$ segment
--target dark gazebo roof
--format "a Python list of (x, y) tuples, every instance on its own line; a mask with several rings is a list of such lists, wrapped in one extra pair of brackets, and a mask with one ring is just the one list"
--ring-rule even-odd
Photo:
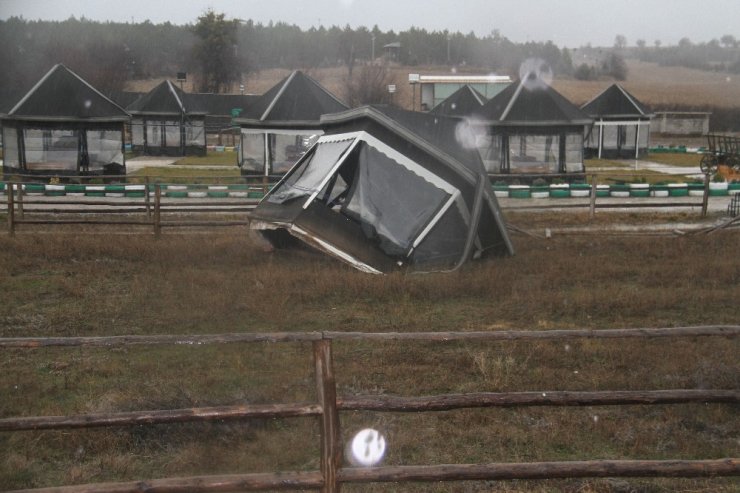
[(2, 118), (10, 120), (61, 121), (126, 121), (131, 117), (124, 109), (101, 93), (78, 75), (62, 64), (57, 64)]
[(231, 113), (233, 109), (241, 109), (243, 114), (260, 96), (254, 95), (230, 94), (200, 93), (184, 93), (185, 103), (187, 110), (203, 112), (210, 116), (226, 116), (231, 117)]
[(618, 84), (613, 84), (580, 108), (591, 117), (610, 117), (614, 118), (619, 117), (651, 117), (653, 112)]
[(203, 111), (193, 110), (187, 106), (187, 94), (169, 80), (165, 80), (150, 91), (136, 100), (128, 106), (127, 110), (133, 114), (179, 115), (183, 114), (206, 113)]
[(438, 115), (455, 116), (465, 117), (470, 116), (481, 108), (487, 102), (487, 98), (478, 91), (469, 85), (465, 84), (435, 107), (431, 112)]
[(592, 120), (586, 114), (547, 84), (532, 75), (510, 85), (490, 100), (474, 115), (490, 124), (500, 126), (525, 126), (582, 125), (591, 124)]
[[(329, 133), (331, 127), (344, 127), (355, 121), (367, 119), (377, 122), (388, 131), (395, 133), (410, 141), (429, 152), (438, 154), (461, 169), (475, 170), (482, 165), (479, 153), (473, 148), (465, 148), (456, 137), (456, 130), (461, 123), (460, 119), (425, 113), (410, 111), (384, 105), (374, 105), (351, 109), (344, 112), (326, 115), (321, 118), (322, 128)], [(337, 130), (331, 129), (332, 134)]]
[(114, 90), (116, 91), (111, 91), (106, 94), (107, 97), (123, 108), (127, 108), (129, 106), (146, 93), (137, 92)]
[(253, 102), (240, 116), (237, 122), (242, 123), (271, 122), (313, 122), (318, 123), (320, 116), (324, 114), (340, 112), (349, 108), (313, 79), (299, 71), (295, 71)]

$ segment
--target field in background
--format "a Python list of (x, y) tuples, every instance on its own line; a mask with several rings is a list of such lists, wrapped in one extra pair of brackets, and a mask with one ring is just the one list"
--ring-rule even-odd
[[(736, 232), (674, 238), (556, 236), (549, 241), (515, 234), (516, 257), (477, 262), (454, 274), (369, 276), (307, 251), (262, 252), (241, 229), (230, 233), (165, 235), (158, 242), (148, 235), (22, 234), (13, 239), (0, 235), (0, 268), (6, 275), (0, 283), (0, 335), (5, 336), (50, 336), (340, 330), (395, 331), (650, 327), (737, 323), (737, 287), (740, 282)], [(416, 395), (471, 391), (738, 388), (740, 372), (737, 339), (700, 338), (652, 341), (591, 341), (524, 343), (337, 343), (335, 351), (339, 395), (364, 394)], [(309, 345), (266, 343), (252, 346), (231, 346), (5, 351), (0, 363), (0, 416), (43, 415), (188, 407), (224, 404), (305, 401), (314, 399)], [(645, 459), (738, 457), (738, 410), (730, 405), (649, 407), (532, 408), (521, 410), (470, 410), (419, 415), (343, 413), (342, 426), (347, 434), (369, 425), (380, 428), (389, 440), (387, 464), (639, 458)], [(314, 419), (286, 421), (260, 420), (227, 423), (166, 425), (118, 429), (0, 434), (0, 489), (201, 474), (317, 469), (318, 428)], [(625, 491), (734, 491), (737, 481), (662, 479), (586, 480), (409, 485), (396, 491), (546, 491), (590, 492)], [(557, 225), (564, 215), (507, 213), (511, 224), (522, 227)], [(650, 220), (651, 215), (599, 215), (597, 221)], [(388, 491), (388, 485), (344, 487), (348, 491)], [(660, 216), (659, 220), (682, 221), (679, 216)]]
[[(740, 107), (740, 76), (678, 67), (666, 67), (630, 59), (627, 63), (629, 72), (627, 80), (619, 83), (646, 104), (655, 107), (671, 107), (676, 105), (695, 106)], [(450, 68), (441, 66), (394, 66), (388, 82), (397, 86), (394, 102), (408, 109), (412, 109), (412, 87), (408, 82), (408, 73), (437, 74), (442, 75), (451, 73)], [(611, 84), (614, 80), (585, 81), (559, 78), (553, 82), (553, 87), (574, 103), (580, 105), (590, 100)], [(341, 99), (346, 99), (348, 73), (346, 67), (314, 68), (303, 70)], [(270, 69), (250, 74), (245, 81), (245, 93), (262, 94), (291, 72), (287, 69)], [(163, 79), (145, 81), (128, 81), (127, 90), (148, 91)], [(487, 73), (472, 67), (459, 67), (458, 73)], [(354, 69), (358, 74), (362, 67), (358, 65)]]

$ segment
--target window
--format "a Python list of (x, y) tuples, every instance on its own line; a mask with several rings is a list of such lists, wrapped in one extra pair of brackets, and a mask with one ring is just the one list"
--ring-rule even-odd
[(132, 143), (135, 146), (144, 146), (144, 123), (142, 119), (133, 118), (131, 123)]
[(4, 166), (10, 168), (17, 168), (20, 166), (20, 162), (18, 153), (17, 130), (13, 127), (3, 126), (3, 146)]
[(64, 171), (77, 170), (78, 166), (79, 135), (77, 130), (57, 129), (24, 129), (24, 139), (26, 166), (27, 170), (48, 171)]
[(271, 174), (285, 174), (298, 161), (318, 138), (318, 136), (308, 134), (304, 135), (288, 134), (269, 134), (271, 165)]
[(175, 121), (164, 121), (165, 139), (165, 146), (172, 148), (179, 148), (181, 145), (181, 126), (179, 122)]
[(147, 147), (160, 147), (162, 144), (161, 140), (162, 138), (161, 122), (156, 120), (146, 120), (146, 127)]
[(583, 162), (583, 137), (579, 134), (567, 134), (565, 137), (565, 172), (580, 172), (584, 171)]
[(337, 142), (328, 142), (319, 144), (307, 159), (283, 182), (279, 186), (269, 197), (268, 201), (275, 203), (280, 203), (300, 197), (306, 197), (319, 192), (322, 184), (343, 153), (349, 148), (354, 140), (345, 140)]
[(262, 133), (247, 133), (242, 130), (241, 141), (241, 165), (243, 169), (262, 174), (265, 170), (265, 148), (264, 141), (265, 135)]
[(187, 122), (185, 127), (186, 131), (186, 146), (205, 146), (205, 135), (204, 122), (199, 120)]
[(122, 149), (122, 135), (120, 131), (110, 130), (88, 130), (86, 134), (88, 154), (88, 169), (91, 171), (105, 170), (107, 165), (113, 164), (124, 165)]
[(511, 173), (557, 173), (559, 170), (559, 143), (560, 139), (559, 135), (509, 135), (510, 169)]
[(502, 139), (502, 135), (498, 135), (489, 135), (483, 138), (478, 148), (479, 153), (484, 164), (486, 171), (490, 173), (501, 173), (501, 162), (502, 154), (501, 149)]

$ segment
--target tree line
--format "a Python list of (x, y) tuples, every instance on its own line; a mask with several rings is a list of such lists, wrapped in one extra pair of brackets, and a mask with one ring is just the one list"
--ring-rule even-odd
[(399, 63), (407, 65), (469, 66), (495, 73), (517, 76), (520, 63), (526, 58), (535, 57), (545, 60), (556, 75), (589, 78), (608, 76), (622, 81), (627, 75), (623, 57), (630, 56), (667, 65), (682, 65), (699, 68), (740, 72), (739, 43), (730, 35), (705, 43), (694, 44), (685, 38), (676, 46), (649, 46), (641, 39), (634, 48), (627, 47), (626, 37), (617, 35), (614, 47), (607, 48), (589, 63), (574, 63), (573, 56), (597, 51), (589, 46), (572, 50), (560, 48), (550, 41), (518, 43), (511, 41), (496, 30), (486, 35), (414, 28), (403, 31), (382, 31), (377, 27), (313, 27), (307, 30), (282, 22), (264, 24), (242, 19), (227, 19), (225, 15), (209, 11), (191, 23), (183, 26), (171, 24), (101, 22), (72, 18), (62, 21), (34, 21), (13, 17), (0, 23), (0, 102), (19, 99), (55, 63), (64, 63), (105, 93), (123, 89), (126, 80), (168, 77), (182, 71), (196, 75), (197, 89), (208, 93), (226, 91), (247, 73), (269, 68), (306, 69), (317, 67), (346, 66), (351, 76), (354, 66), (382, 56), (386, 44), (400, 43), (395, 53)]
[(250, 20), (226, 19), (224, 15), (210, 11), (190, 24), (182, 26), (171, 24), (101, 22), (72, 18), (62, 21), (30, 21), (16, 16), (0, 22), (0, 95), (22, 95), (55, 63), (64, 63), (104, 92), (122, 90), (126, 80), (171, 76), (178, 72), (199, 73), (198, 87), (202, 90), (216, 92), (225, 90), (229, 83), (250, 72), (270, 68), (307, 69), (314, 67), (347, 66), (351, 73), (354, 66), (382, 56), (385, 45), (399, 42), (398, 62), (408, 65), (469, 65), (496, 73), (516, 75), (519, 64), (527, 57), (539, 57), (548, 62), (556, 74), (571, 74), (573, 69), (568, 49), (559, 48), (551, 42), (514, 43), (496, 31), (484, 36), (414, 28), (398, 32), (364, 27), (336, 26), (305, 29), (282, 22), (263, 24)]

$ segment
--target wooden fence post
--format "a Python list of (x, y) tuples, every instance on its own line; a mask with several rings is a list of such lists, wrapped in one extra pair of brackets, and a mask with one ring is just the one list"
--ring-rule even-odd
[(23, 219), (24, 217), (23, 198), (23, 184), (18, 182), (17, 187), (18, 193), (17, 199), (18, 215), (19, 219)]
[(321, 423), (321, 455), (320, 464), (324, 483), (321, 492), (326, 493), (338, 493), (340, 489), (337, 480), (337, 472), (341, 466), (342, 459), (338, 412), (336, 401), (336, 386), (333, 368), (331, 346), (331, 339), (324, 339), (313, 342), (313, 346), (318, 402), (322, 406)]
[(155, 237), (159, 239), (161, 232), (160, 212), (161, 204), (161, 188), (159, 184), (155, 184), (155, 192), (154, 215), (154, 221), (153, 221)]
[(15, 232), (15, 215), (14, 192), (14, 184), (8, 182), (6, 191), (7, 195), (8, 219), (8, 229), (10, 236), (14, 236)]
[(592, 175), (591, 194), (590, 198), (589, 217), (592, 220), (595, 216), (595, 208), (597, 189), (597, 179), (596, 175)]
[(703, 218), (707, 216), (708, 207), (709, 193), (710, 173), (705, 173), (704, 185), (703, 190), (704, 190), (703, 197), (701, 216)]
[(151, 211), (150, 188), (150, 181), (149, 176), (145, 176), (145, 202), (147, 218), (150, 219), (151, 217)]

